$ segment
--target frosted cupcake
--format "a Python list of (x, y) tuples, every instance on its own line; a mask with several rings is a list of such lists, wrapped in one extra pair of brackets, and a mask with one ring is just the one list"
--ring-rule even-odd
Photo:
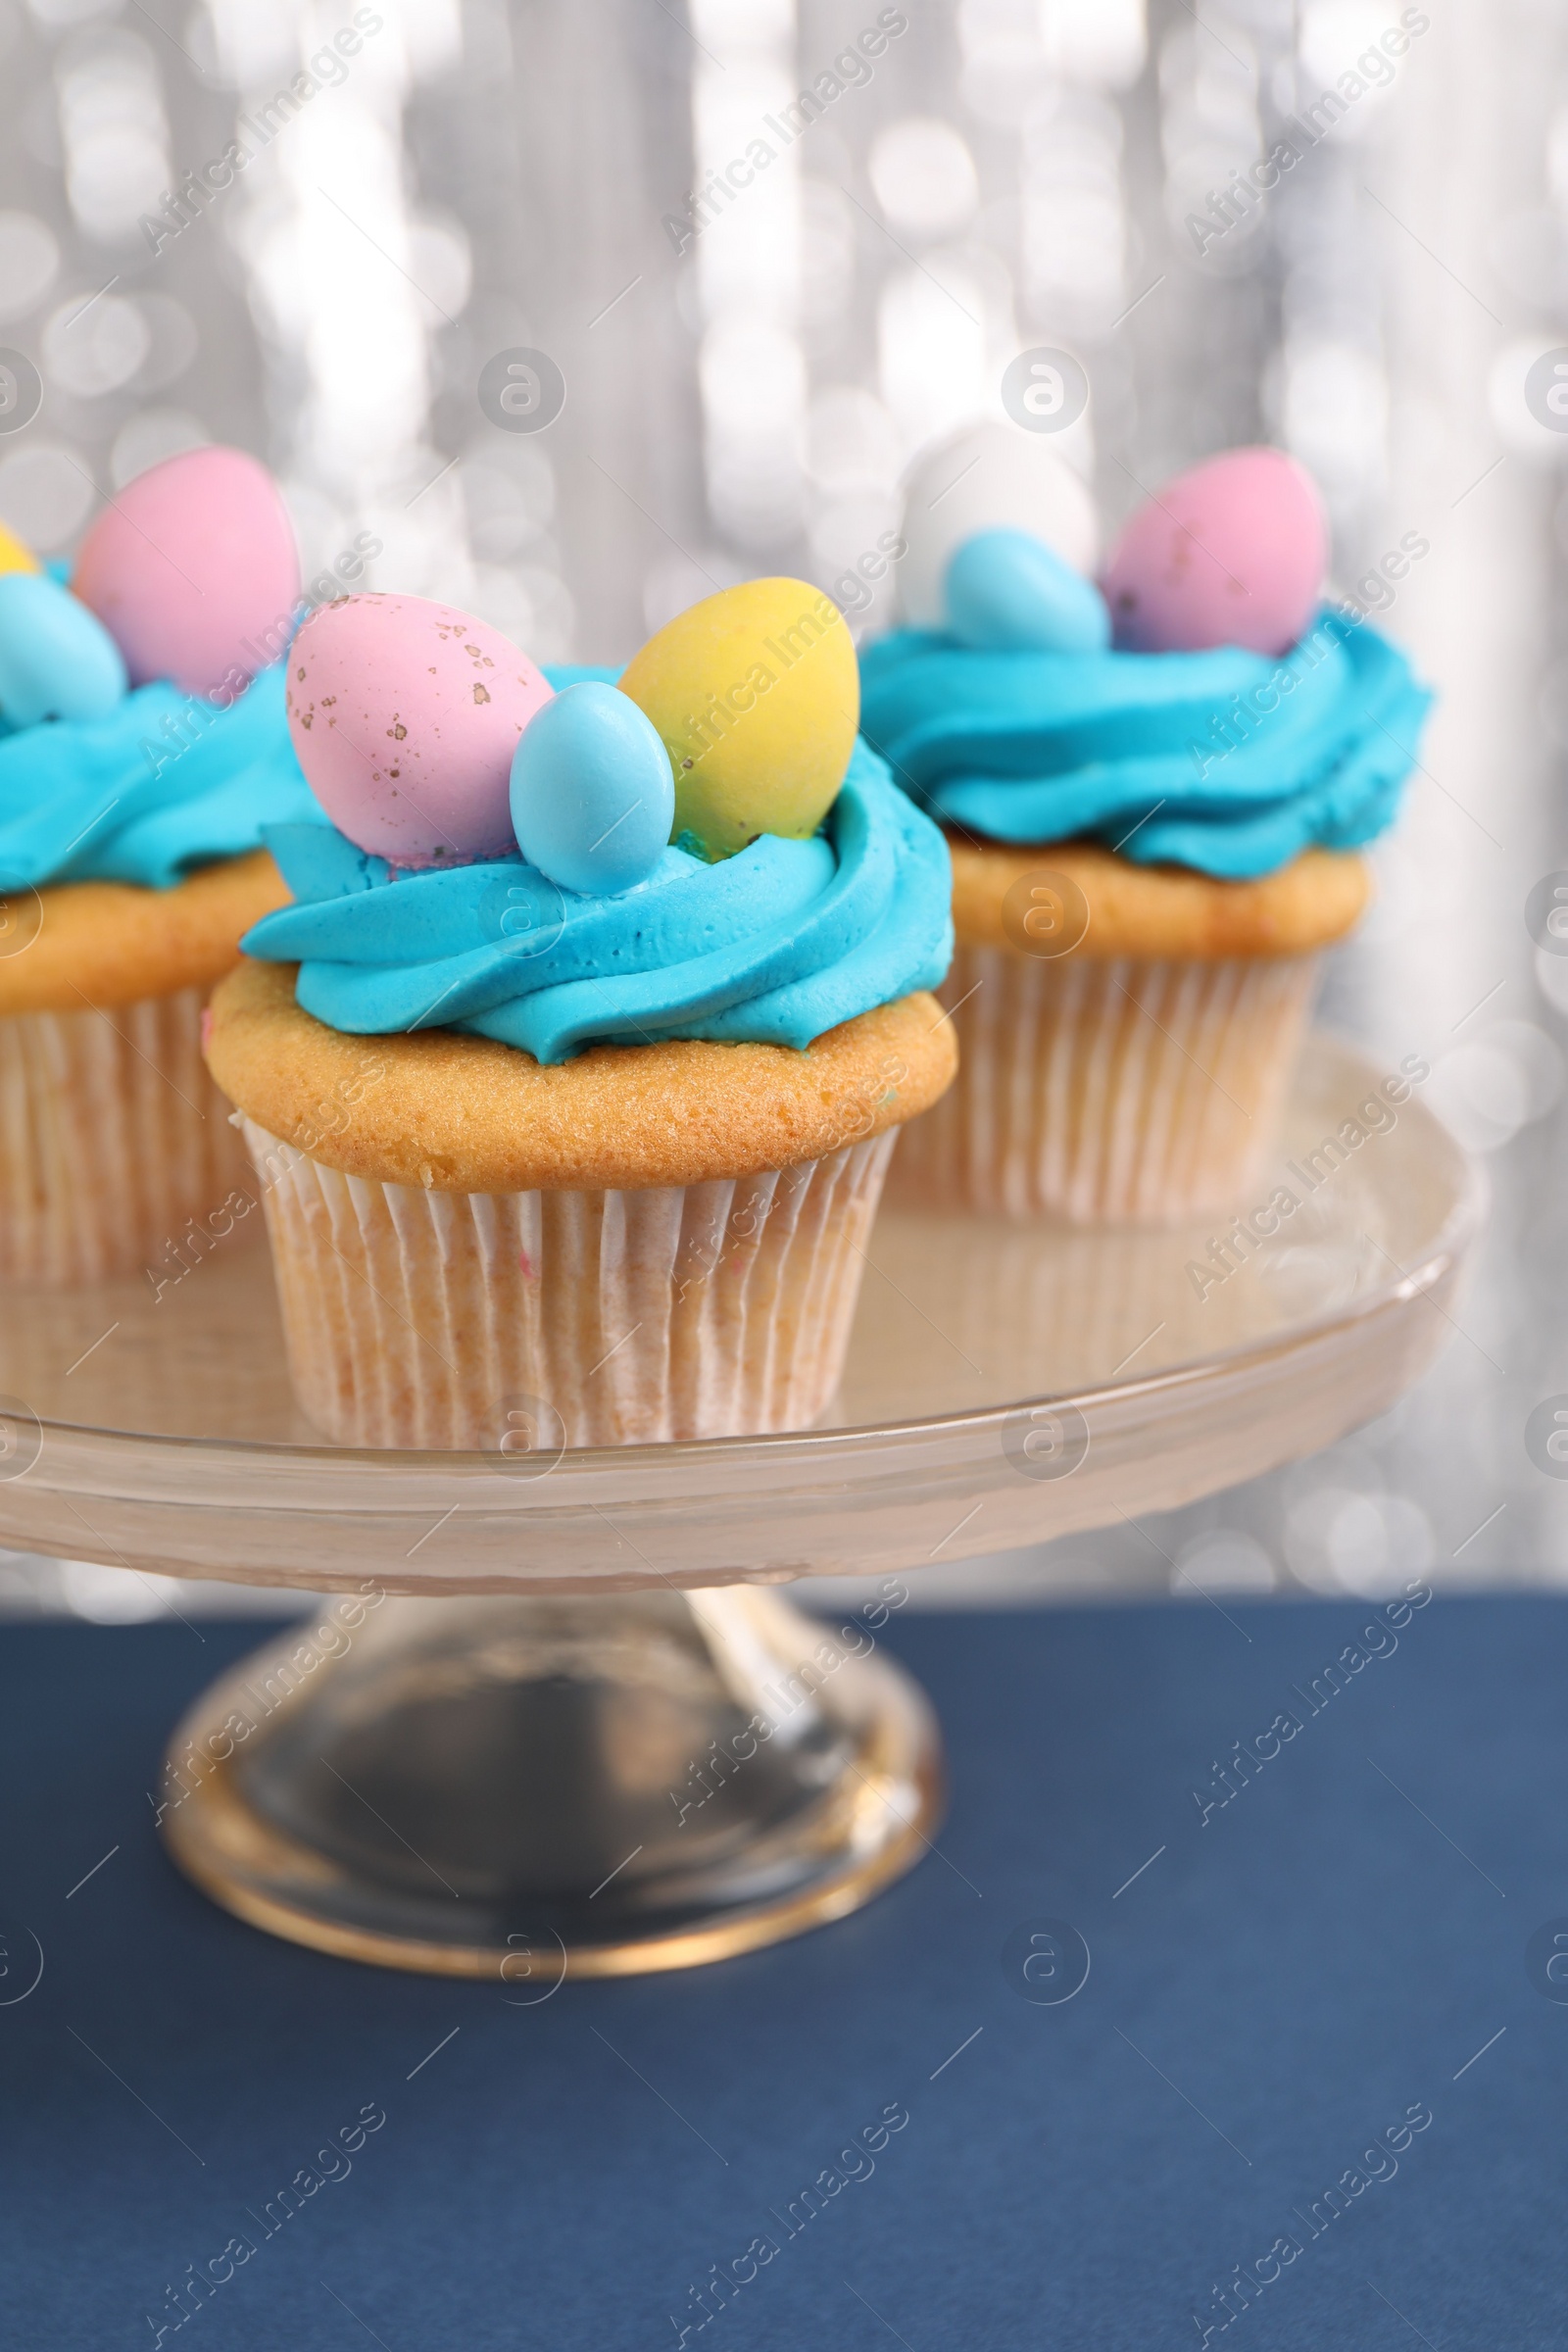
[(808, 1425), (837, 1386), (868, 1231), (897, 1128), (939, 1097), (955, 1069), (951, 1029), (930, 994), (951, 954), (949, 864), (941, 836), (856, 740), (855, 653), (837, 610), (802, 583), (770, 581), (710, 599), (661, 632), (613, 686), (608, 672), (558, 672), (559, 692), (497, 633), (447, 608), (400, 598), (352, 598), (313, 617), (290, 658), (291, 715), (303, 761), (337, 828), (292, 827), (269, 836), (297, 904), (259, 924), (214, 1004), (209, 1063), (239, 1111), (263, 1184), (294, 1385), (316, 1425), (345, 1444), (494, 1450), (724, 1436)]
[(1352, 929), (1369, 892), (1360, 848), (1392, 822), (1429, 701), (1399, 652), (1351, 611), (1320, 605), (1326, 538), (1316, 491), (1291, 460), (1260, 449), (1234, 453), (1173, 482), (1132, 518), (1098, 589), (1040, 536), (1000, 525), (959, 536), (943, 558), (939, 626), (900, 630), (863, 650), (864, 730), (905, 788), (945, 826), (954, 858), (956, 953), (943, 995), (959, 1034), (960, 1075), (950, 1096), (905, 1139), (894, 1179), (900, 1200), (1079, 1221), (1172, 1222), (1230, 1204), (1266, 1160), (1327, 947)]
[(69, 590), (13, 539), (0, 544), (0, 1280), (60, 1285), (148, 1271), (156, 1285), (188, 1218), (207, 1216), (244, 1175), (243, 1153), (200, 1056), (200, 1024), (208, 991), (237, 961), (239, 935), (287, 895), (260, 835), (264, 821), (307, 818), (315, 807), (288, 741), (279, 655), (297, 616), (299, 570), (286, 514), (266, 472), (238, 452), (207, 449), (171, 462), (134, 481), (89, 529)]

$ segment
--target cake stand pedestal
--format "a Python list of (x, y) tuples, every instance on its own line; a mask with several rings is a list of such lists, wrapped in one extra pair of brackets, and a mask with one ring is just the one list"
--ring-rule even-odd
[(855, 1909), (919, 1857), (940, 1814), (940, 1745), (922, 1694), (855, 1621), (840, 1640), (768, 1591), (741, 1589), (599, 1598), (386, 1599), (318, 1682), (300, 1670), (301, 1641), (285, 1637), (208, 1690), (174, 1735), (163, 1828), (174, 1859), (219, 1901), (258, 1926), (343, 1956), (439, 1973), (504, 1979), (520, 1994), (541, 1994), (562, 1979), (686, 1966), (761, 1945)]
[[(1462, 1266), (1483, 1215), (1477, 1173), (1418, 1098), (1357, 1120), (1382, 1074), (1348, 1047), (1316, 1037), (1301, 1061), (1277, 1154), (1237, 1213), (1186, 1232), (1093, 1232), (884, 1214), (874, 1231), (836, 1424), (783, 1437), (524, 1455), (368, 1452), (324, 1445), (293, 1406), (259, 1219), (180, 1236), (178, 1281), (0, 1298), (0, 1539), (17, 1546), (175, 1574), (303, 1588), (320, 1608), (213, 1686), (174, 1734), (160, 1803), (171, 1854), (218, 1902), (260, 1928), (348, 1959), (502, 1981), (516, 2001), (544, 2000), (565, 1979), (689, 1966), (773, 1941), (856, 1909), (926, 1852), (941, 1819), (940, 1738), (921, 1692), (883, 1652), (882, 1631), (919, 1565), (997, 1552), (1183, 1503), (1314, 1451), (1391, 1406), (1450, 1336)], [(884, 1580), (871, 1601), (823, 1623), (768, 1589), (798, 1578), (869, 1573)], [(1297, 1205), (1273, 1223), (1250, 1212), (1284, 1190)]]

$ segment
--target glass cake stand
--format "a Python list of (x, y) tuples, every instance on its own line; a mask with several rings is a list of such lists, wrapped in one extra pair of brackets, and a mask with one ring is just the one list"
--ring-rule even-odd
[(1348, 1126), (1381, 1075), (1349, 1048), (1317, 1036), (1302, 1056), (1277, 1152), (1238, 1211), (1250, 1213), (1286, 1186), (1300, 1203), (1269, 1239), (1239, 1238), (1229, 1216), (1188, 1231), (1093, 1231), (884, 1212), (873, 1231), (846, 1374), (833, 1415), (804, 1434), (613, 1449), (450, 1454), (344, 1449), (321, 1441), (293, 1405), (259, 1214), (220, 1240), (192, 1227), (158, 1271), (180, 1279), (0, 1297), (0, 1540), (20, 1547), (184, 1575), (312, 1590), (322, 1607), (208, 1690), (173, 1735), (162, 1796), (162, 1830), (176, 1863), (220, 1903), (260, 1928), (348, 1959), (504, 1982), (517, 2001), (544, 1999), (564, 1979), (688, 1966), (767, 1943), (857, 1908), (927, 1851), (942, 1810), (940, 1740), (923, 1694), (883, 1652), (881, 1601), (824, 1625), (771, 1589), (809, 1576), (895, 1572), (1016, 1547), (1183, 1503), (1319, 1449), (1393, 1404), (1442, 1346), (1484, 1202), (1476, 1169), (1414, 1094), (1386, 1127)]

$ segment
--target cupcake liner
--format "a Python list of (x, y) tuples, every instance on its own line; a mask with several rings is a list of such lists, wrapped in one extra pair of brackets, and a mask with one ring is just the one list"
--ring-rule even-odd
[(959, 1075), (947, 1096), (904, 1131), (889, 1195), (900, 1205), (965, 1208), (1019, 1217), (1053, 1215), (1076, 1222), (1171, 1223), (1229, 1204), (1262, 1166), (1274, 1136), (1315, 985), (1319, 956), (1228, 958), (1032, 957), (997, 948), (960, 946), (941, 994), (958, 1033)]
[(29, 1011), (0, 1017), (0, 1280), (61, 1287), (162, 1268), (188, 1219), (204, 1220), (249, 1178), (242, 1143), (229, 1125), (227, 1104), (205, 1069), (200, 1046), (205, 990), (190, 988), (103, 1009)]
[(810, 1425), (838, 1385), (861, 1272), (861, 1251), (882, 1190), (893, 1131), (791, 1169), (679, 1188), (471, 1194), (420, 1190), (336, 1172), (246, 1119), (244, 1129), (266, 1201), (292, 1377), (302, 1409), (331, 1439), (355, 1446), (502, 1451), (759, 1434)]

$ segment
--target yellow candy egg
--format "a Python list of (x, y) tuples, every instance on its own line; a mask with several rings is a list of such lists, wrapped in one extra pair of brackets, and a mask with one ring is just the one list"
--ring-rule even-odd
[(0, 523), (0, 574), (20, 571), (35, 572), (41, 569), (37, 560), (24, 542)]
[(848, 625), (830, 598), (807, 582), (769, 577), (742, 584), (704, 600), (674, 618), (640, 650), (619, 678), (619, 689), (649, 716), (670, 755), (675, 786), (674, 841), (712, 861), (733, 856), (762, 833), (808, 839), (839, 792), (853, 751), (859, 715), (858, 668)]

